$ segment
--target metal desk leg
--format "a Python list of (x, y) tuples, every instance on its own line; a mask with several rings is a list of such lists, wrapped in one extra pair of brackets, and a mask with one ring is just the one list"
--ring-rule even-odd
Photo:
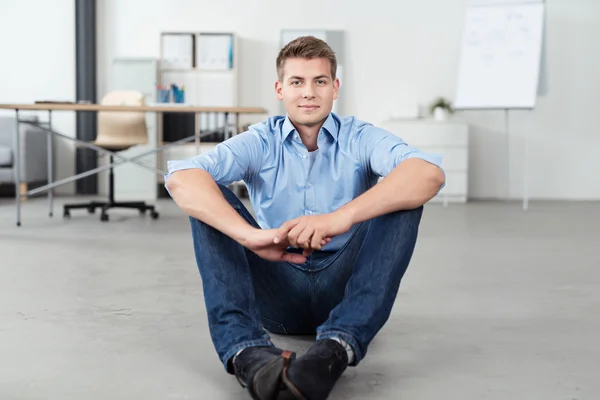
[[(47, 142), (47, 158), (48, 184), (53, 184), (53, 167), (54, 163), (53, 146), (53, 134), (49, 132), (46, 132)], [(48, 198), (49, 217), (53, 217), (53, 189), (49, 189), (47, 194)], [(48, 120), (49, 130), (52, 131), (52, 111), (48, 109)]]
[(230, 132), (230, 127), (229, 114), (230, 113), (226, 112), (224, 114), (224, 139), (226, 140), (230, 138), (231, 137)]
[(237, 135), (239, 132), (240, 131), (239, 126), (239, 113), (234, 113), (233, 116), (233, 121), (232, 123), (234, 135)]
[(16, 225), (21, 227), (21, 197), (20, 188), (21, 182), (20, 171), (21, 167), (20, 146), (20, 131), (19, 110), (16, 108), (15, 113), (16, 125), (14, 142), (16, 151), (14, 153), (15, 163), (14, 173), (15, 189), (16, 211)]

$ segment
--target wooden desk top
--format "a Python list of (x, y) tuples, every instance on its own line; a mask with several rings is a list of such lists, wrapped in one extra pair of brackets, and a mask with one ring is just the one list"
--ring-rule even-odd
[(266, 114), (267, 110), (257, 107), (207, 107), (187, 106), (174, 103), (173, 105), (166, 104), (164, 105), (158, 104), (154, 105), (132, 106), (118, 106), (94, 104), (74, 103), (46, 102), (41, 103), (17, 104), (0, 104), (0, 109), (23, 110), (56, 111), (110, 111), (153, 112), (204, 113), (221, 113), (244, 114)]

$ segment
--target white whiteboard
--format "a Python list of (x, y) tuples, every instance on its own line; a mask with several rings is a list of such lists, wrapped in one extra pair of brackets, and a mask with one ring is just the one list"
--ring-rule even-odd
[(466, 13), (466, 19), (463, 33), (456, 95), (454, 101), (454, 107), (458, 109), (494, 109), (535, 108), (540, 75), (541, 58), (544, 30), (544, 3), (482, 5), (469, 7)]

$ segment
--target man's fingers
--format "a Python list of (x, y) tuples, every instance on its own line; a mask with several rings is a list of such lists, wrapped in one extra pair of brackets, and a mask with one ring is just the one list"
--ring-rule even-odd
[(318, 231), (315, 231), (312, 237), (310, 245), (311, 245), (311, 248), (321, 250), (322, 246), (323, 238), (322, 233)]
[(298, 237), (297, 240), (298, 245), (303, 248), (307, 249), (312, 247), (311, 244), (311, 239), (314, 235), (314, 230), (311, 226), (307, 226)]
[(298, 219), (294, 219), (286, 222), (279, 228), (277, 230), (275, 234), (274, 240), (274, 243), (279, 243), (283, 241), (287, 236), (290, 230), (297, 225), (298, 221)]
[(301, 254), (291, 253), (286, 253), (288, 252), (284, 253), (282, 257), (283, 261), (285, 261), (297, 264), (302, 264), (306, 262), (306, 257)]
[(306, 222), (300, 222), (289, 231), (287, 235), (288, 239), (293, 247), (301, 247), (301, 245), (298, 241), (298, 238), (300, 235), (304, 230), (306, 226)]

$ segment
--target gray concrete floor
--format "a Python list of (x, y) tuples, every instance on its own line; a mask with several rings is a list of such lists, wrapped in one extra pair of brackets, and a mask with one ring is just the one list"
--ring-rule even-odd
[[(415, 254), (402, 286), (391, 318), (372, 345), (368, 356), (359, 367), (346, 370), (330, 399), (507, 399), (548, 400), (599, 399), (600, 391), (600, 203), (535, 203), (528, 213), (522, 212), (518, 203), (472, 203), (468, 205), (427, 205)], [(15, 228), (13, 201), (0, 198), (0, 399), (249, 399), (231, 375), (225, 374), (210, 343), (199, 275), (196, 269), (187, 220), (169, 201), (160, 202), (161, 217), (157, 222), (128, 211), (113, 211), (111, 223), (100, 223), (97, 216), (74, 212), (70, 220), (62, 220), (59, 199), (56, 206), (57, 217), (48, 219), (45, 199), (31, 199), (24, 204), (22, 228)], [(311, 343), (308, 339), (275, 336), (274, 343), (303, 352)]]

